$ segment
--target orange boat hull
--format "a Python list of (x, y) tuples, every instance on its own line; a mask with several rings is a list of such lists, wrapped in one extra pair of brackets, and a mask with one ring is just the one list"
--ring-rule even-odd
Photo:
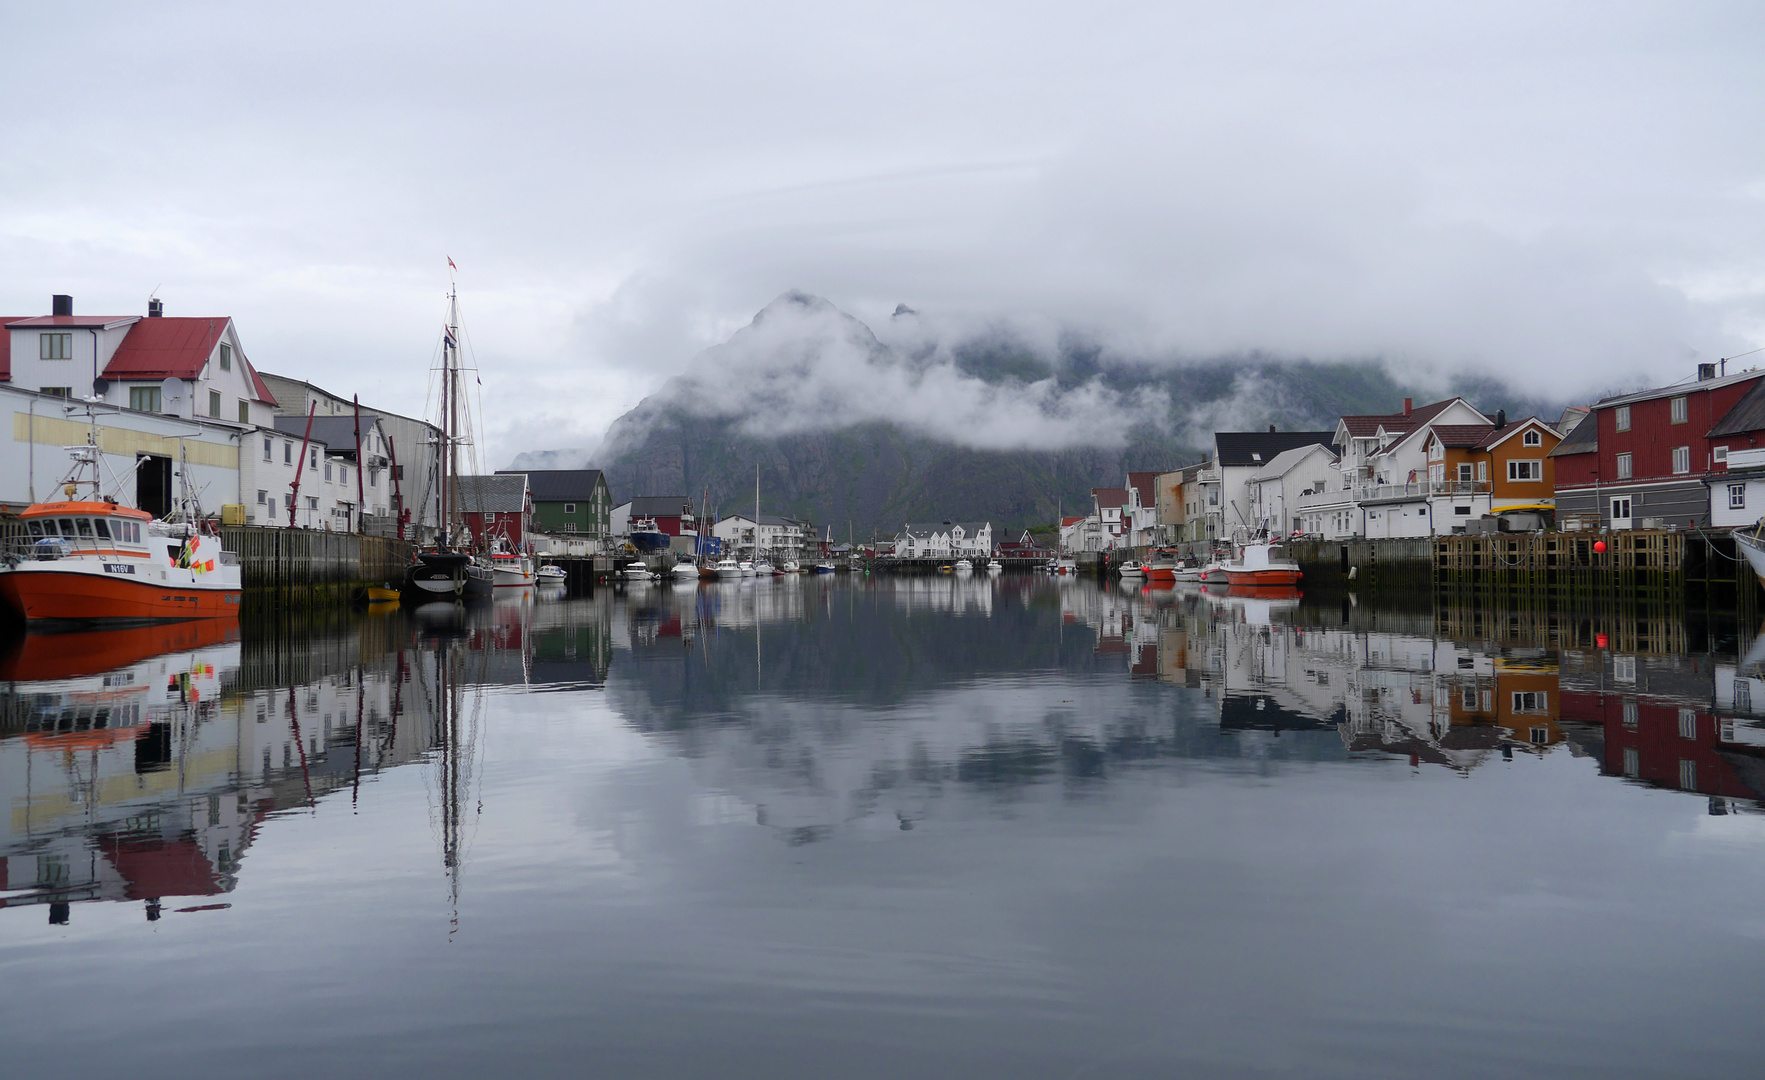
[(0, 599), (28, 621), (166, 621), (237, 616), (241, 590), (157, 584), (86, 573), (56, 571), (0, 572)]
[(1298, 569), (1261, 569), (1250, 571), (1225, 571), (1226, 581), (1235, 586), (1287, 586), (1296, 585), (1303, 575)]

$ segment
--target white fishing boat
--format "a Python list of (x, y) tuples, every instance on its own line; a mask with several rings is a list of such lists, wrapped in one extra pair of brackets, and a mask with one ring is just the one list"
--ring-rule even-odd
[(735, 579), (741, 576), (740, 564), (732, 558), (726, 557), (714, 563), (713, 569), (717, 578), (724, 580)]
[(552, 564), (548, 564), (538, 568), (535, 572), (536, 581), (540, 583), (562, 583), (567, 581), (567, 573), (562, 567)]
[(972, 573), (974, 569), (973, 563), (965, 558), (957, 560), (953, 565), (953, 568), (956, 573)]
[(62, 486), (65, 500), (32, 504), (20, 516), (24, 532), (4, 554), (0, 567), (0, 598), (28, 622), (152, 622), (238, 615), (242, 576), (234, 554), (223, 551), (220, 537), (194, 524), (155, 521), (144, 511), (125, 507), (101, 492), (99, 449), (96, 445), (69, 447), (76, 463)]
[(1124, 578), (1136, 578), (1145, 576), (1146, 570), (1143, 564), (1135, 560), (1129, 560), (1119, 565), (1117, 573)]
[(636, 580), (645, 581), (649, 580), (654, 576), (646, 566), (639, 562), (634, 562), (625, 567), (621, 573), (628, 580)]
[(532, 557), (524, 553), (505, 551), (493, 551), (489, 557), (490, 566), (493, 573), (493, 588), (521, 588), (530, 587), (535, 583), (536, 577)]

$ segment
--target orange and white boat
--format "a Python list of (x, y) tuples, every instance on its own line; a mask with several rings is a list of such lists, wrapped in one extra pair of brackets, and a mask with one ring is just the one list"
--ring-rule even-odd
[[(73, 447), (76, 469), (64, 485), (65, 501), (35, 503), (20, 514), (24, 531), (0, 557), (0, 599), (29, 623), (147, 623), (237, 616), (241, 593), (241, 574), (234, 554), (223, 551), (219, 536), (204, 534), (197, 525), (156, 521), (148, 514), (97, 494), (98, 482), (77, 480), (83, 466), (97, 467), (94, 447)], [(94, 488), (89, 498), (79, 498), (82, 483)]]
[[(1297, 562), (1281, 557), (1279, 548), (1274, 543), (1247, 543), (1239, 549), (1237, 558), (1224, 563), (1221, 568), (1227, 582), (1233, 586), (1293, 586), (1300, 581), (1302, 574)], [(1204, 579), (1212, 582), (1212, 576)]]

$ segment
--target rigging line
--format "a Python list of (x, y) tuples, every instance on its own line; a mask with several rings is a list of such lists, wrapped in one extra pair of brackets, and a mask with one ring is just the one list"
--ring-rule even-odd
[(1761, 352), (1765, 352), (1765, 345), (1751, 350), (1730, 356), (1724, 357), (1720, 357), (1719, 360), (1724, 363), (1728, 361), (1755, 354)]

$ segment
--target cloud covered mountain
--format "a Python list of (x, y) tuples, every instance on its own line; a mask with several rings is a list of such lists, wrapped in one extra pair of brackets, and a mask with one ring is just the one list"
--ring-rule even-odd
[[(861, 536), (892, 533), (903, 521), (986, 518), (1009, 527), (1051, 522), (1061, 510), (1087, 506), (1091, 487), (1119, 484), (1127, 470), (1171, 468), (1203, 457), (1215, 430), (1327, 428), (1344, 412), (1391, 411), (1417, 392), (1399, 386), (1379, 363), (1278, 362), (1254, 356), (1181, 363), (1114, 356), (1094, 344), (1070, 338), (1042, 348), (1001, 333), (948, 342), (903, 306), (879, 333), (819, 297), (792, 291), (772, 302), (724, 343), (699, 353), (684, 371), (615, 422), (593, 454), (565, 450), (523, 454), (517, 469), (592, 465), (606, 469), (616, 496), (709, 492), (712, 507), (724, 514), (751, 509), (757, 464), (763, 511), (798, 515)], [(1498, 385), (1478, 387), (1473, 400), (1488, 410), (1526, 407)]]

